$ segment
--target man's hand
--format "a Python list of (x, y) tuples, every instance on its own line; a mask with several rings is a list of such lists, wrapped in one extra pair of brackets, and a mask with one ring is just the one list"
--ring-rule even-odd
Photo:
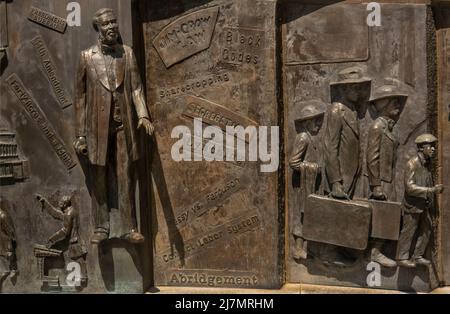
[(37, 201), (39, 201), (41, 205), (41, 213), (44, 209), (45, 207), (45, 203), (48, 201), (40, 194), (35, 194)]
[(37, 200), (43, 205), (45, 204), (46, 200), (41, 194), (35, 194)]
[(432, 191), (432, 193), (437, 194), (439, 194), (443, 192), (444, 186), (441, 184), (437, 184), (439, 185), (435, 185), (432, 189), (431, 187)]
[(387, 198), (383, 191), (382, 187), (380, 186), (375, 186), (373, 189), (372, 195), (371, 195), (373, 199), (378, 200), (386, 200)]
[(348, 195), (345, 193), (341, 182), (335, 182), (334, 184), (333, 182), (331, 195), (333, 198), (342, 199), (349, 199)]
[(138, 124), (138, 129), (144, 128), (147, 135), (149, 135), (149, 136), (153, 135), (154, 130), (154, 126), (153, 125), (150, 121), (149, 119), (145, 118), (140, 118)]
[(74, 145), (73, 143), (76, 152), (79, 154), (83, 155), (87, 155), (88, 153), (87, 142), (85, 137), (79, 137), (74, 141)]
[(315, 170), (319, 169), (319, 165), (317, 163), (311, 162), (302, 162), (302, 164), (300, 164), (304, 167), (311, 168), (317, 169)]

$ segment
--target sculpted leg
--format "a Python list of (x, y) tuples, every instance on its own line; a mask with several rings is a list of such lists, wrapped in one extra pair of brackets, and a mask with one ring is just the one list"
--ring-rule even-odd
[(110, 227), (109, 218), (109, 212), (107, 202), (107, 196), (106, 173), (106, 167), (98, 166), (94, 166), (93, 169), (94, 178), (93, 179), (94, 186), (93, 187), (92, 207), (95, 224), (95, 229), (94, 234), (91, 239), (91, 243), (97, 244), (104, 240), (108, 238), (109, 231)]
[(398, 266), (409, 267), (415, 267), (415, 263), (409, 261), (410, 254), (409, 254), (414, 235), (417, 229), (418, 225), (418, 218), (419, 218), (417, 214), (413, 214), (405, 213), (403, 220), (403, 225), (398, 242), (397, 253)]
[(119, 208), (121, 215), (122, 223), (128, 232), (125, 236), (125, 239), (132, 243), (141, 243), (144, 241), (144, 237), (138, 232), (136, 219), (135, 196), (136, 174), (136, 170), (134, 165), (130, 159), (126, 147), (126, 141), (124, 131), (122, 130), (117, 133), (117, 146), (116, 167), (118, 182)]

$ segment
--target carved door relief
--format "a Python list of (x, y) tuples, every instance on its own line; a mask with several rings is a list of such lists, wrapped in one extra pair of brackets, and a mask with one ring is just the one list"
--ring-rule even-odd
[(70, 0), (0, 0), (0, 293), (74, 292), (111, 292), (140, 293), (152, 286), (239, 288), (279, 288), (285, 283), (350, 286), (425, 292), (450, 283), (450, 168), (450, 6), (442, 1), (412, 0), (381, 0), (381, 26), (369, 26), (367, 1), (263, 0), (80, 0), (80, 26), (68, 22)]
[[(261, 172), (261, 162), (231, 159), (225, 160), (225, 147), (223, 151), (224, 161), (205, 161), (205, 150), (209, 141), (205, 133), (208, 126), (217, 126), (221, 137), (226, 138), (228, 126), (239, 125), (245, 127), (277, 126), (276, 74), (275, 1), (253, 1), (216, 0), (212, 1), (155, 1), (146, 8), (145, 33), (149, 107), (154, 118), (157, 131), (152, 164), (154, 218), (153, 223), (155, 285), (257, 288), (257, 287), (275, 288), (281, 285), (278, 226), (277, 172)], [(190, 131), (188, 142), (192, 145), (192, 161), (176, 161), (173, 157), (174, 144), (180, 140), (179, 135), (171, 135), (178, 125)], [(248, 146), (252, 139), (238, 136), (234, 138)]]
[[(413, 236), (416, 226), (412, 219), (429, 219), (431, 229), (437, 220), (436, 207), (430, 206), (431, 217), (420, 214), (409, 214), (409, 208), (421, 208), (409, 184), (420, 181), (423, 189), (431, 193), (427, 200), (431, 201), (442, 190), (433, 183), (424, 147), (436, 145), (436, 139), (430, 135), (419, 136), (432, 129), (431, 121), (427, 114), (428, 107), (427, 70), (427, 5), (381, 4), (383, 25), (376, 27), (367, 26), (367, 4), (354, 3), (314, 4), (310, 1), (286, 1), (282, 6), (283, 88), (284, 92), (286, 200), (288, 223), (286, 230), (287, 243), (286, 254), (287, 282), (368, 287), (371, 270), (379, 269), (381, 281), (374, 288), (428, 291), (438, 285), (438, 263), (434, 235), (429, 242), (424, 240), (431, 232), (419, 233), (415, 253), (411, 256)], [(414, 167), (420, 164), (424, 172), (420, 179)], [(404, 177), (410, 173), (410, 180)]]

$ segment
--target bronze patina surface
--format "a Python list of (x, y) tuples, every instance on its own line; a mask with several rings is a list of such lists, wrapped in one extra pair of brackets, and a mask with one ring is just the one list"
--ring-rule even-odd
[(64, 1), (0, 0), (0, 293), (141, 293), (153, 287), (162, 287), (161, 292), (219, 291), (287, 291), (310, 293), (331, 290), (315, 286), (344, 286), (346, 291), (391, 290), (427, 292), (450, 283), (450, 165), (450, 3), (442, 0), (379, 0), (380, 9), (361, 0), (163, 0), (144, 1), (94, 0)]

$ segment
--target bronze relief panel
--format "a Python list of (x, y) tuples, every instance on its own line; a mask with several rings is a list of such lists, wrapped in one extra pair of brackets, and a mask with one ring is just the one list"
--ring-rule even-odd
[[(431, 129), (431, 121), (428, 115), (427, 64), (427, 5), (382, 4), (382, 25), (374, 28), (367, 24), (366, 4), (351, 4), (339, 3), (327, 5), (300, 4), (288, 1), (284, 6), (282, 31), (283, 45), (283, 83), (285, 110), (286, 180), (288, 225), (287, 229), (288, 245), (286, 257), (287, 281), (320, 284), (342, 284), (366, 287), (371, 263), (377, 263), (381, 270), (381, 288), (427, 291), (437, 286), (438, 261), (435, 254), (436, 240), (430, 236), (437, 221), (436, 208), (433, 204), (434, 196), (442, 192), (442, 187), (429, 178), (432, 169), (424, 147), (436, 145), (436, 139), (424, 134)], [(409, 214), (407, 209), (420, 203), (427, 204), (426, 214)], [(411, 187), (416, 184), (429, 193), (409, 202), (414, 192)], [(335, 11), (351, 17), (351, 22), (340, 27)], [(408, 254), (413, 241), (418, 243), (414, 254)], [(333, 34), (335, 28), (338, 33), (326, 40), (322, 33)], [(423, 162), (416, 164), (414, 158), (423, 158)], [(311, 156), (309, 150), (320, 151)], [(412, 179), (407, 179), (409, 168)], [(419, 171), (419, 178), (412, 174)]]
[[(277, 125), (275, 69), (275, 1), (204, 1), (199, 6), (186, 1), (178, 5), (173, 1), (157, 3), (158, 10), (147, 9), (145, 30), (149, 108), (154, 118), (156, 134), (152, 163), (154, 220), (153, 225), (155, 285), (235, 287), (279, 287), (281, 283), (279, 257), (277, 178), (276, 172), (260, 173), (259, 162), (244, 160), (225, 160), (225, 148), (223, 152), (223, 161), (206, 161), (201, 155), (208, 143), (203, 136), (209, 126), (216, 126), (223, 140), (228, 135), (227, 128), (239, 125), (244, 128)], [(191, 133), (192, 160), (173, 161), (172, 151), (177, 138), (170, 137), (176, 126), (185, 126)], [(235, 143), (240, 142), (248, 146), (251, 138), (234, 134)]]

